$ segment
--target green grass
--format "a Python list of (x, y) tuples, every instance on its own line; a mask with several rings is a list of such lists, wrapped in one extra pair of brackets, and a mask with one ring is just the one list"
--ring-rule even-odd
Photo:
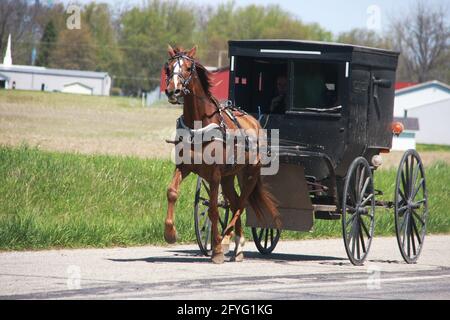
[[(97, 247), (163, 244), (163, 228), (166, 209), (166, 188), (172, 176), (173, 165), (170, 161), (160, 160), (147, 160), (130, 157), (87, 155), (48, 152), (24, 146), (18, 148), (0, 147), (0, 250), (15, 250), (69, 247)], [(428, 231), (434, 233), (450, 233), (450, 217), (447, 200), (450, 196), (450, 165), (439, 163), (427, 169), (427, 175), (430, 199), (430, 214)], [(180, 241), (184, 243), (196, 241), (192, 213), (196, 177), (192, 175), (183, 182), (176, 210), (176, 224)], [(304, 233), (284, 232), (284, 238), (292, 239), (326, 237), (340, 237), (340, 222), (315, 220), (314, 232)], [(377, 210), (376, 235), (393, 235), (393, 213)], [(387, 171), (376, 172), (376, 187), (386, 192), (385, 198), (389, 199), (394, 187), (395, 171)]]
[(450, 152), (450, 145), (442, 145), (424, 144), (417, 144), (416, 149), (418, 152), (431, 151), (437, 151)]

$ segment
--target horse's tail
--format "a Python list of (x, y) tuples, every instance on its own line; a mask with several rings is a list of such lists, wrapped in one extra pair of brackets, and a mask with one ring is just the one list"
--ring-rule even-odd
[(264, 221), (264, 209), (269, 213), (276, 225), (278, 229), (281, 229), (281, 221), (279, 217), (279, 212), (277, 208), (277, 203), (274, 197), (268, 190), (266, 185), (262, 181), (260, 175), (253, 191), (249, 196), (248, 201), (255, 213), (257, 218), (261, 221)]

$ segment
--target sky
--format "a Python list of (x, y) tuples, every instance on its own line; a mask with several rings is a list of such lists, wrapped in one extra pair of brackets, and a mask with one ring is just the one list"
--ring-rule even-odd
[[(410, 7), (414, 6), (417, 0), (289, 0), (235, 0), (236, 6), (244, 6), (252, 4), (265, 5), (271, 5), (278, 4), (284, 9), (303, 21), (309, 23), (315, 22), (335, 34), (348, 31), (354, 28), (368, 28), (377, 32), (381, 32), (387, 28), (391, 17), (396, 17), (407, 12)], [(226, 0), (179, 0), (183, 2), (208, 5), (229, 2)], [(132, 3), (141, 4), (146, 0), (97, 0), (97, 2), (108, 2), (112, 4), (128, 4)], [(443, 4), (450, 8), (450, 0), (426, 0), (425, 4)], [(71, 3), (76, 1), (66, 0), (61, 1), (65, 3)], [(77, 2), (86, 3), (90, 0), (78, 0)], [(47, 0), (41, 0), (42, 3)]]

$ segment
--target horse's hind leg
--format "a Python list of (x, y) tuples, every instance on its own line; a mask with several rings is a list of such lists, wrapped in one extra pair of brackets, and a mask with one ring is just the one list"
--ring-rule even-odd
[(167, 190), (168, 209), (166, 218), (165, 223), (164, 237), (166, 242), (170, 244), (175, 243), (177, 239), (177, 235), (176, 230), (174, 223), (174, 210), (175, 204), (178, 198), (178, 193), (180, 185), (182, 181), (187, 175), (187, 173), (183, 172), (178, 166), (175, 170), (171, 183)]
[(238, 262), (242, 262), (244, 259), (244, 254), (243, 250), (245, 243), (245, 239), (241, 222), (241, 217), (239, 217), (236, 222), (235, 227), (236, 234), (235, 239), (234, 261)]
[[(237, 212), (238, 208), (239, 197), (235, 189), (234, 184), (235, 176), (227, 176), (222, 178), (221, 182), (223, 194), (229, 202), (230, 208), (233, 216)], [(231, 235), (231, 233), (224, 235), (222, 242), (222, 247), (225, 252), (229, 250)], [(236, 232), (236, 237), (243, 237), (242, 230), (237, 234)]]
[(259, 173), (259, 168), (247, 167), (245, 170), (241, 184), (241, 193), (238, 199), (237, 205), (237, 209), (232, 219), (228, 225), (224, 233), (225, 236), (230, 234), (233, 228), (237, 227), (236, 224), (245, 209), (249, 197), (255, 188), (258, 181)]

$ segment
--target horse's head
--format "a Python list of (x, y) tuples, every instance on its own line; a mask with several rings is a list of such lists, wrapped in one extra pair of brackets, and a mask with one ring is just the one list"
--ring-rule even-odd
[(175, 104), (181, 104), (185, 95), (191, 92), (192, 88), (190, 87), (192, 78), (195, 72), (195, 60), (196, 46), (187, 52), (181, 49), (173, 49), (169, 44), (168, 49), (169, 59), (165, 66), (166, 78), (166, 94), (170, 103)]

